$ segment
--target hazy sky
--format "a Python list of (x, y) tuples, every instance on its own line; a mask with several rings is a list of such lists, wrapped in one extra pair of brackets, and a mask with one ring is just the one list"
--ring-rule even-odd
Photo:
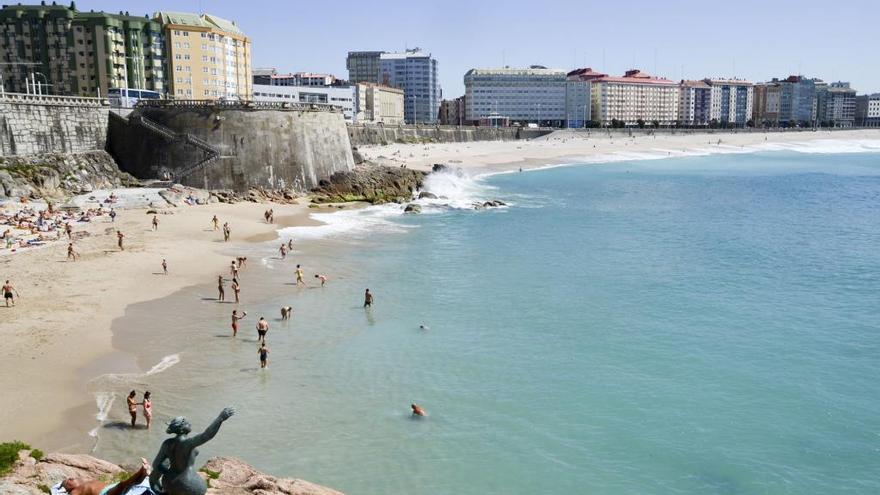
[(205, 11), (236, 21), (253, 41), (253, 66), (292, 71), (328, 72), (346, 78), (345, 59), (348, 50), (376, 50), (395, 51), (418, 46), (432, 53), (437, 60), (445, 99), (464, 94), (462, 76), (473, 67), (525, 66), (537, 64), (566, 70), (587, 65), (606, 73), (617, 74), (634, 67), (672, 79), (734, 76), (757, 81), (799, 73), (828, 81), (845, 80), (861, 93), (880, 91), (880, 36), (877, 21), (880, 17), (880, 0), (850, 0), (846, 2), (803, 0), (729, 0), (725, 2), (673, 0), (496, 0), (449, 0), (438, 2), (359, 0), (303, 1), (263, 0), (77, 0), (78, 10), (128, 11), (142, 15), (156, 10)]

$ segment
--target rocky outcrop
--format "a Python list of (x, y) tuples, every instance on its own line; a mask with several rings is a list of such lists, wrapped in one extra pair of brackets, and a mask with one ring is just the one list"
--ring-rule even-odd
[[(68, 477), (114, 481), (126, 476), (126, 472), (135, 471), (136, 465), (127, 469), (88, 455), (76, 454), (50, 454), (38, 461), (30, 456), (28, 450), (19, 453), (19, 460), (8, 475), (0, 479), (0, 493), (7, 495), (45, 495), (50, 487)], [(299, 479), (279, 478), (262, 473), (242, 461), (226, 457), (216, 457), (209, 460), (199, 472), (208, 482), (208, 495), (342, 495), (340, 492)]]
[(88, 193), (95, 189), (138, 185), (137, 180), (127, 174), (120, 171), (110, 155), (103, 151), (95, 151), (75, 154), (57, 153), (39, 155), (0, 157), (0, 199), (27, 197), (61, 198), (77, 194)]
[(411, 203), (406, 205), (404, 209), (404, 213), (412, 213), (414, 214), (421, 213), (422, 210), (420, 205), (415, 203)]
[(335, 202), (364, 201), (376, 204), (391, 202), (402, 202), (411, 199), (413, 192), (421, 188), (426, 173), (420, 171), (404, 168), (370, 165), (356, 167), (351, 171), (333, 173), (329, 179), (321, 180), (318, 187), (313, 190), (313, 202)]

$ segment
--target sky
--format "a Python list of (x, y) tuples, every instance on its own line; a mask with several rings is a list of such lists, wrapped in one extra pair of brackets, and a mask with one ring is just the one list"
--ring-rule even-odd
[(758, 82), (797, 73), (829, 81), (848, 80), (859, 93), (880, 92), (880, 36), (876, 22), (880, 17), (880, 0), (852, 0), (842, 3), (825, 0), (729, 0), (725, 2), (678, 0), (447, 0), (440, 2), (389, 0), (275, 0), (76, 0), (78, 10), (126, 11), (140, 15), (162, 10), (211, 13), (234, 21), (252, 39), (254, 67), (276, 67), (282, 72), (302, 71), (325, 72), (347, 79), (345, 60), (348, 51), (365, 50), (400, 51), (418, 46), (436, 57), (444, 99), (464, 94), (463, 75), (470, 68), (543, 66), (567, 70), (587, 66), (616, 76), (633, 67), (674, 80), (713, 77), (736, 77)]

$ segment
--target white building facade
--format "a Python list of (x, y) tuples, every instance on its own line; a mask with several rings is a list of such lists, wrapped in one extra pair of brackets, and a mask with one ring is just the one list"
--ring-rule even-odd
[(261, 102), (317, 103), (334, 105), (340, 107), (347, 122), (353, 122), (354, 116), (354, 87), (350, 86), (294, 86), (260, 85), (254, 84), (253, 89), (254, 101)]
[(478, 121), (482, 119), (503, 117), (513, 122), (555, 126), (583, 127), (590, 118), (590, 82), (584, 81), (568, 80), (565, 71), (537, 66), (527, 68), (471, 69), (464, 75), (465, 93), (465, 121)]
[(752, 117), (754, 92), (753, 86), (751, 82), (735, 79), (730, 80), (718, 79), (706, 79), (705, 81), (711, 89), (711, 104), (710, 121), (741, 127), (745, 126)]
[(613, 77), (587, 69), (581, 69), (573, 72), (573, 76), (592, 82), (592, 121), (601, 125), (610, 125), (616, 121), (628, 126), (642, 124), (676, 125), (679, 115), (679, 84), (670, 80), (651, 76), (638, 70), (627, 71), (622, 77)]

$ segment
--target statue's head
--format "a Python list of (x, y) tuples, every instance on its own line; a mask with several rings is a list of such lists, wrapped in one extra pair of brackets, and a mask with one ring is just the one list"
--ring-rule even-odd
[(166, 432), (169, 434), (182, 435), (187, 434), (191, 432), (191, 426), (189, 422), (183, 417), (176, 417), (169, 422)]

